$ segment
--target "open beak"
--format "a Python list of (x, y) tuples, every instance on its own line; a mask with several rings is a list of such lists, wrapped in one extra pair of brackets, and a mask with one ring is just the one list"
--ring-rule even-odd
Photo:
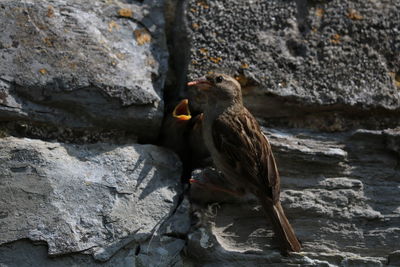
[(197, 86), (199, 89), (206, 90), (213, 86), (212, 85), (205, 77), (202, 77), (197, 80), (188, 82), (187, 85), (190, 86)]
[(174, 109), (172, 115), (175, 119), (176, 118), (181, 121), (187, 121), (191, 119), (191, 116), (188, 103), (188, 99), (183, 99)]

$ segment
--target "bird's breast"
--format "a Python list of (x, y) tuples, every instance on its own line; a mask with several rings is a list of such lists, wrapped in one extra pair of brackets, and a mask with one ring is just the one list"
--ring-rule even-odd
[(223, 173), (225, 177), (230, 183), (239, 187), (242, 187), (241, 180), (235, 168), (232, 168), (232, 162), (229, 162), (227, 158), (218, 151), (214, 143), (212, 132), (212, 126), (214, 121), (217, 117), (207, 117), (205, 113), (205, 116), (203, 126), (203, 135), (205, 144), (210, 153), (215, 166), (219, 171)]

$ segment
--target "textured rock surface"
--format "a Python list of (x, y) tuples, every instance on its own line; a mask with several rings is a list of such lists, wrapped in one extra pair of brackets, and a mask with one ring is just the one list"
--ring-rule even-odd
[[(222, 70), (236, 75), (243, 85), (248, 107), (259, 116), (264, 118), (305, 116), (314, 111), (337, 111), (346, 116), (355, 116), (355, 113), (345, 112), (349, 109), (356, 110), (374, 109), (379, 110), (399, 110), (400, 106), (399, 82), (400, 78), (400, 33), (400, 3), (396, 1), (302, 1), (229, 1), (225, 0), (213, 1), (202, 1), (188, 0), (184, 15), (186, 19), (190, 52), (185, 54), (188, 64), (188, 77), (200, 77), (211, 69)], [(303, 121), (302, 123), (317, 128), (316, 122), (308, 123)], [(398, 123), (397, 115), (393, 119)], [(343, 130), (335, 126), (334, 130)]]
[[(271, 142), (281, 171), (283, 192), (281, 198), (290, 221), (303, 245), (303, 252), (293, 257), (282, 258), (277, 251), (270, 225), (253, 199), (242, 200), (221, 194), (209, 194), (207, 199), (199, 187), (193, 189), (193, 196), (203, 195), (201, 203), (197, 200), (201, 226), (189, 235), (189, 256), (193, 262), (201, 261), (207, 266), (219, 266), (230, 263), (231, 267), (250, 262), (258, 267), (270, 263), (285, 265), (290, 264), (331, 265), (380, 266), (386, 263), (389, 257), (394, 263), (396, 259), (395, 251), (400, 249), (400, 215), (397, 197), (400, 193), (398, 181), (400, 175), (398, 155), (386, 149), (388, 142), (399, 130), (391, 130), (392, 136), (387, 136), (384, 131), (373, 131), (361, 130), (349, 133), (335, 134), (324, 134), (302, 130), (279, 130), (265, 129)], [(219, 205), (205, 205), (205, 201), (213, 202), (218, 201)]]
[(150, 1), (128, 4), (117, 1), (93, 1), (86, 3), (79, 1), (15, 1), (1, 1), (0, 10), (0, 27), (2, 31), (0, 38), (0, 119), (22, 119), (37, 122), (60, 124), (72, 127), (93, 127), (126, 129), (145, 139), (155, 139), (161, 122), (163, 107), (162, 94), (167, 68), (167, 53), (165, 41), (163, 11), (161, 1)]
[[(16, 266), (20, 267), (37, 266), (47, 266), (51, 267), (56, 266), (111, 266), (129, 266), (133, 267), (138, 266), (182, 266), (182, 260), (179, 254), (184, 245), (185, 241), (179, 238), (165, 236), (172, 233), (170, 229), (176, 229), (180, 227), (176, 225), (172, 228), (166, 228), (174, 222), (179, 221), (181, 226), (180, 231), (184, 230), (186, 235), (187, 229), (184, 229), (189, 221), (187, 204), (183, 204), (177, 209), (178, 213), (174, 214), (160, 230), (154, 235), (156, 236), (142, 244), (138, 244), (134, 242), (130, 243), (122, 248), (117, 252), (106, 262), (95, 261), (91, 255), (87, 255), (80, 253), (74, 253), (66, 255), (59, 255), (56, 257), (48, 257), (48, 247), (40, 243), (33, 243), (27, 240), (21, 240), (0, 246), (0, 262), (1, 266)], [(177, 234), (183, 234), (178, 231)]]
[(181, 192), (180, 178), (181, 166), (177, 158), (170, 151), (151, 145), (130, 145), (118, 146), (107, 144), (81, 145), (70, 145), (9, 137), (0, 140), (0, 151), (1, 177), (0, 186), (1, 196), (0, 243), (3, 244), (22, 239), (47, 242), (49, 255), (59, 255), (76, 252), (91, 254), (98, 260), (107, 260), (120, 249), (128, 244), (142, 245), (148, 239), (147, 253), (157, 254), (157, 247), (151, 247), (151, 238), (155, 243), (166, 242), (163, 252), (164, 256), (176, 256), (185, 243), (181, 240), (174, 238), (174, 233), (180, 234), (186, 230), (184, 225), (177, 231), (173, 223), (167, 229), (164, 224), (175, 213)]
[[(339, 1), (273, 0), (269, 1), (209, 0), (129, 0), (64, 1), (60, 0), (20, 1), (0, 0), (0, 188), (0, 266), (274, 266), (400, 266), (399, 160), (400, 156), (400, 24), (399, 1)], [(184, 91), (187, 79), (202, 75), (212, 68), (234, 74), (243, 86), (246, 104), (259, 119), (272, 143), (282, 177), (282, 201), (288, 216), (304, 246), (304, 252), (282, 258), (268, 222), (251, 196), (240, 199), (225, 194), (206, 191), (197, 185), (192, 185), (188, 197), (180, 185), (181, 168), (175, 155), (159, 147), (131, 143), (154, 141), (159, 131), (164, 103), (173, 106), (178, 97), (194, 97)], [(210, 168), (194, 171), (193, 176), (198, 179), (228, 185)], [(202, 110), (197, 98), (190, 101), (193, 116)], [(162, 90), (166, 79), (166, 94)], [(170, 54), (168, 58), (166, 36)]]

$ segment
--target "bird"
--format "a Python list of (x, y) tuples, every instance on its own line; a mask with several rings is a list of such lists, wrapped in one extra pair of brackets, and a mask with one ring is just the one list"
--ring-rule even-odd
[(188, 126), (192, 117), (188, 105), (188, 99), (181, 99), (179, 103), (175, 105), (172, 111), (168, 112), (164, 119), (162, 127), (161, 136), (161, 144), (173, 150), (182, 158), (187, 157), (186, 145), (183, 141), (185, 137), (188, 130)]
[(260, 202), (263, 209), (270, 219), (276, 237), (278, 238), (282, 255), (291, 252), (297, 252), (301, 251), (301, 245), (283, 210), (280, 200), (280, 178), (276, 162), (269, 141), (263, 133), (257, 121), (243, 104), (241, 87), (237, 80), (225, 74), (212, 73), (187, 83), (189, 87), (194, 86), (204, 92), (205, 102), (203, 113), (202, 127), (204, 142), (210, 153), (215, 166), (224, 175), (225, 179), (239, 188), (243, 188), (247, 192), (256, 196)]
[(180, 158), (183, 164), (183, 173), (182, 175), (183, 181), (187, 180), (191, 173), (192, 169), (205, 166), (209, 155), (207, 148), (205, 147), (202, 135), (202, 126), (203, 114), (192, 114), (189, 105), (189, 99), (182, 99), (174, 106), (173, 110), (167, 113), (164, 119), (161, 132), (160, 140), (160, 144), (174, 151)]
[(201, 113), (192, 118), (190, 128), (188, 142), (189, 142), (191, 162), (191, 169), (198, 168), (208, 166), (211, 161), (209, 151), (205, 145), (203, 136), (202, 131), (202, 127), (204, 115), (205, 114)]

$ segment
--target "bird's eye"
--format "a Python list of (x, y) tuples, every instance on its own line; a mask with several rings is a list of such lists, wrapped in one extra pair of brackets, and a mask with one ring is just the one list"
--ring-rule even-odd
[(221, 83), (223, 81), (223, 77), (221, 76), (217, 76), (215, 80), (217, 84), (218, 83)]

